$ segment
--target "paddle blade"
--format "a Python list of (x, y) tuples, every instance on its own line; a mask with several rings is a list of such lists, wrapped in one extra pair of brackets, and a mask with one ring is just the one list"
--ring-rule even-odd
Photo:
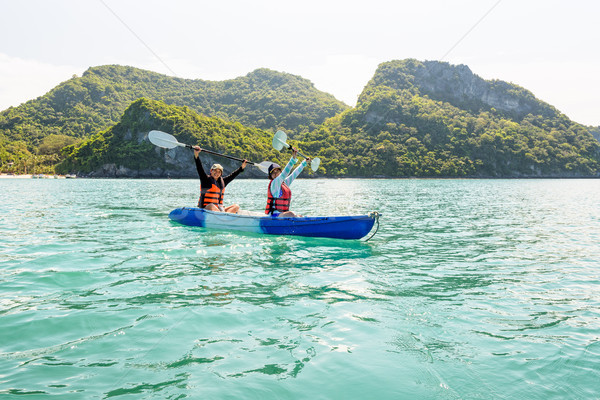
[(148, 138), (150, 142), (159, 147), (170, 149), (180, 146), (185, 147), (185, 144), (179, 143), (175, 137), (167, 133), (157, 130), (153, 130), (148, 133)]
[(312, 171), (317, 171), (320, 165), (321, 160), (319, 159), (321, 158), (315, 158), (311, 160), (311, 167)]
[(259, 164), (253, 164), (254, 166), (258, 168), (263, 172), (268, 174), (268, 169), (272, 162), (268, 161), (264, 161)]
[(278, 130), (280, 131), (277, 131), (273, 138), (272, 144), (275, 149), (279, 151), (285, 146), (290, 147), (286, 142), (287, 140), (287, 136), (284, 131)]

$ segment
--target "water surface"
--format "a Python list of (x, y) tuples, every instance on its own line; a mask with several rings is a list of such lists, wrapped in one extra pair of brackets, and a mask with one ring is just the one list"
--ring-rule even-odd
[[(169, 210), (197, 202), (198, 180), (10, 180), (0, 180), (0, 395), (9, 398), (109, 399), (115, 398), (398, 399), (598, 399), (600, 342), (600, 180), (295, 180), (293, 210), (310, 215), (362, 214), (375, 209), (383, 214), (378, 232), (369, 242), (246, 234), (186, 227), (167, 220)], [(226, 203), (236, 202), (250, 211), (265, 209), (267, 180), (236, 180), (227, 188)]]

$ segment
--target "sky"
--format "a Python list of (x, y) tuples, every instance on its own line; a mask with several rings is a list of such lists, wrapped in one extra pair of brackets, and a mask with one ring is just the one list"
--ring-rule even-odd
[(537, 98), (552, 105), (575, 121), (587, 125), (600, 126), (600, 29), (598, 25), (600, 2), (596, 0), (343, 0), (308, 0), (296, 1), (274, 0), (19, 0), (0, 0), (0, 111), (43, 95), (62, 82), (83, 73), (89, 67), (110, 64), (126, 65), (187, 79), (224, 80), (243, 76), (260, 67), (290, 73), (308, 79), (319, 89), (352, 106), (380, 63), (408, 58), (445, 61), (455, 65), (465, 64), (479, 77), (511, 82), (531, 91)]

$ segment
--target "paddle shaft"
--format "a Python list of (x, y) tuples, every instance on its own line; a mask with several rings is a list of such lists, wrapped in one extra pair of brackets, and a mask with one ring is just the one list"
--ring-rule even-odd
[[(169, 149), (173, 148), (177, 146), (181, 147), (185, 147), (194, 150), (194, 146), (178, 142), (175, 137), (167, 133), (160, 131), (154, 130), (149, 132), (148, 139), (154, 144), (160, 147)], [(203, 151), (207, 153), (242, 162), (246, 161), (247, 163), (257, 167), (263, 172), (268, 173), (268, 166), (272, 164), (266, 160), (259, 164), (243, 159), (208, 150), (202, 149), (199, 151)]]
[[(205, 149), (201, 149), (201, 152), (205, 152), (211, 154), (220, 156), (226, 158), (238, 161), (244, 161), (244, 159), (239, 158), (208, 150)], [(177, 143), (178, 146), (189, 148), (193, 150), (193, 146), (189, 145), (190, 144)], [(247, 163), (257, 165), (259, 164), (255, 163), (247, 160), (246, 159)]]
[[(232, 156), (226, 155), (221, 153), (215, 152), (209, 150), (203, 149), (201, 149), (201, 152), (205, 152), (211, 154), (220, 156), (226, 158), (238, 161), (244, 161), (244, 159), (239, 158)], [(246, 160), (249, 164), (257, 165), (259, 164)], [(188, 146), (193, 149), (193, 147), (189, 145), (186, 145), (186, 147)]]
[[(310, 157), (308, 157), (304, 155), (299, 151), (297, 151), (297, 154), (304, 158), (308, 159)], [(290, 144), (289, 146), (288, 144), (288, 148), (291, 148)]]
[[(201, 152), (204, 152), (215, 155), (234, 160), (239, 161), (246, 161), (247, 163), (257, 167), (263, 171), (263, 172), (267, 173), (268, 163), (267, 166), (263, 165), (236, 157), (227, 155), (209, 150), (201, 149)], [(193, 146), (185, 144), (179, 144), (192, 149), (193, 149)]]
[[(278, 141), (286, 146), (287, 146), (288, 149), (292, 149), (292, 146), (286, 142), (280, 141), (282, 140), (277, 139)], [(296, 150), (299, 155), (304, 158), (309, 158), (301, 153), (300, 151)]]
[(314, 171), (317, 171), (320, 165), (320, 160), (318, 157), (314, 158), (309, 158), (287, 143), (287, 136), (284, 131), (279, 130), (275, 134), (273, 138), (273, 147), (277, 150), (282, 150), (284, 146), (289, 149), (295, 149), (296, 153), (308, 160), (310, 160), (311, 169)]

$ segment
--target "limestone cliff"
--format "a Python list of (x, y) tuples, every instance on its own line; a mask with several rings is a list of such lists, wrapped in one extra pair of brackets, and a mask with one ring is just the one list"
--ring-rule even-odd
[[(521, 119), (529, 114), (538, 115), (548, 118), (556, 117), (560, 113), (552, 106), (539, 100), (529, 91), (514, 84), (498, 80), (485, 80), (472, 72), (467, 65), (452, 65), (446, 62), (432, 61), (420, 61), (409, 59), (381, 64), (370, 85), (387, 85), (395, 89), (418, 89), (421, 94), (426, 95), (435, 100), (445, 101), (458, 108), (476, 112), (485, 111), (493, 109), (505, 113), (514, 119)], [(400, 63), (402, 68), (397, 68)]]

